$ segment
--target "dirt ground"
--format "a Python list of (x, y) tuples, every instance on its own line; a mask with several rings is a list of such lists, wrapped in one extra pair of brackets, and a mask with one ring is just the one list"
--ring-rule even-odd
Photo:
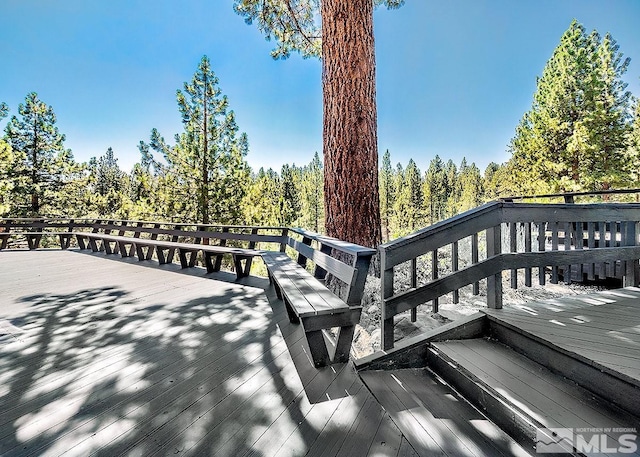
[[(411, 323), (409, 311), (396, 317), (394, 328), (395, 340), (413, 336), (474, 313), (482, 308), (486, 308), (486, 286), (481, 282), (479, 295), (473, 296), (471, 285), (459, 290), (459, 304), (453, 304), (451, 294), (441, 297), (439, 301), (439, 313), (433, 313), (431, 309), (431, 302), (418, 308), (417, 321)], [(361, 320), (354, 337), (354, 349), (357, 359), (380, 350), (381, 346), (380, 319), (381, 314), (380, 279), (369, 275), (365, 289)], [(563, 296), (591, 293), (606, 288), (601, 285), (574, 283), (567, 285), (561, 283), (557, 284), (550, 284), (548, 276), (546, 285), (540, 286), (534, 278), (532, 287), (524, 287), (524, 272), (519, 273), (518, 284), (518, 289), (511, 289), (509, 285), (510, 272), (503, 272), (503, 307), (529, 302), (545, 300)]]

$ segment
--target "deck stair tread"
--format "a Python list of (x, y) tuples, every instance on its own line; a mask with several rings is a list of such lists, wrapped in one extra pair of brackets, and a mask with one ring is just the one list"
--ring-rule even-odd
[(533, 427), (556, 428), (630, 428), (640, 429), (640, 419), (618, 408), (576, 384), (553, 373), (541, 365), (501, 343), (487, 338), (479, 338), (432, 343), (432, 350), (447, 363), (482, 387), (522, 416), (527, 417)]
[(461, 397), (447, 384), (430, 370), (424, 368), (410, 369), (364, 371), (360, 372), (361, 377), (377, 399), (389, 414), (419, 455), (466, 456), (526, 456), (530, 454), (468, 402)]
[(573, 358), (580, 360), (624, 381), (640, 388), (640, 317), (637, 312), (637, 303), (640, 296), (637, 288), (626, 288), (613, 291), (605, 291), (590, 295), (577, 297), (565, 297), (535, 304), (511, 306), (500, 310), (483, 310), (491, 319), (524, 335), (551, 346)]

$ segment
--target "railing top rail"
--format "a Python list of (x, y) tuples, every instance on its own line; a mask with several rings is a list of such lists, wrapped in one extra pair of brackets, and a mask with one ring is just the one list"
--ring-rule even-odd
[(366, 256), (371, 256), (376, 253), (376, 249), (371, 248), (340, 240), (336, 238), (326, 236), (307, 230), (300, 228), (290, 228), (289, 231), (299, 234), (303, 236), (317, 241), (324, 245), (329, 246), (340, 251), (361, 257)]
[(562, 198), (583, 196), (596, 195), (603, 195), (626, 194), (640, 193), (640, 188), (635, 188), (633, 189), (619, 189), (595, 191), (573, 192), (551, 194), (547, 194), (528, 196), (518, 196), (502, 197), (498, 200), (508, 202), (516, 200), (521, 200), (543, 198), (557, 198), (562, 197)]
[(381, 268), (387, 269), (479, 232), (503, 223), (516, 222), (530, 222), (534, 223), (559, 222), (640, 221), (640, 203), (603, 203), (575, 204), (559, 203), (555, 204), (535, 203), (512, 203), (498, 200), (491, 202), (458, 215), (379, 246), (381, 254)]
[[(17, 217), (0, 218), (0, 223), (13, 222), (22, 222), (26, 223), (35, 222), (69, 222), (91, 224), (112, 224), (131, 223), (149, 225), (163, 225), (175, 227), (191, 227), (214, 228), (245, 229), (278, 230), (284, 230), (288, 227), (276, 226), (235, 225), (213, 224), (185, 223), (177, 223), (162, 221), (153, 221), (133, 220), (95, 217), (95, 218), (53, 217), (35, 217), (31, 218)], [(130, 226), (133, 230), (133, 226)]]

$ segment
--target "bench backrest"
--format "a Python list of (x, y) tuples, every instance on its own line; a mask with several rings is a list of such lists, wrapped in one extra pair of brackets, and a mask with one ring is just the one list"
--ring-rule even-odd
[(234, 242), (234, 246), (253, 249), (257, 249), (276, 244), (282, 249), (286, 242), (286, 228), (278, 227), (233, 226), (186, 224), (178, 224), (162, 222), (132, 221), (126, 220), (93, 220), (75, 224), (74, 230), (80, 230), (138, 238), (157, 239), (169, 241), (180, 241), (198, 244), (213, 244), (226, 245), (230, 241)]
[(329, 275), (340, 280), (345, 286), (344, 293), (337, 293), (350, 306), (360, 306), (371, 260), (376, 251), (373, 249), (350, 243), (302, 229), (296, 228), (289, 228), (286, 245), (297, 255), (297, 263), (307, 268), (307, 262), (312, 261), (314, 276), (319, 279), (324, 279)]

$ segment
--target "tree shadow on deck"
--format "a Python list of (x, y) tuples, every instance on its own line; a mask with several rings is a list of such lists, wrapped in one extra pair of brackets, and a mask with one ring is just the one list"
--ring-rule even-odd
[[(229, 282), (198, 282), (198, 291), (176, 286), (161, 293), (151, 291), (147, 293), (116, 287), (80, 287), (69, 293), (34, 293), (17, 299), (23, 306), (21, 311), (3, 316), (14, 331), (0, 337), (0, 406), (3, 413), (0, 419), (0, 455), (60, 454), (66, 451), (71, 455), (135, 455), (200, 453), (227, 455), (251, 449), (254, 455), (266, 455), (296, 431), (311, 406), (302, 401), (308, 394), (310, 403), (327, 399), (327, 385), (341, 371), (330, 367), (313, 373), (306, 369), (308, 380), (301, 384), (298, 370), (307, 358), (300, 340), (300, 330), (289, 325), (284, 310), (273, 312), (262, 288), (237, 285), (234, 274), (216, 273), (216, 279), (226, 278)], [(304, 446), (310, 446), (305, 434), (300, 435)], [(277, 328), (287, 332), (285, 343)], [(250, 281), (267, 283), (258, 278), (246, 278)]]

